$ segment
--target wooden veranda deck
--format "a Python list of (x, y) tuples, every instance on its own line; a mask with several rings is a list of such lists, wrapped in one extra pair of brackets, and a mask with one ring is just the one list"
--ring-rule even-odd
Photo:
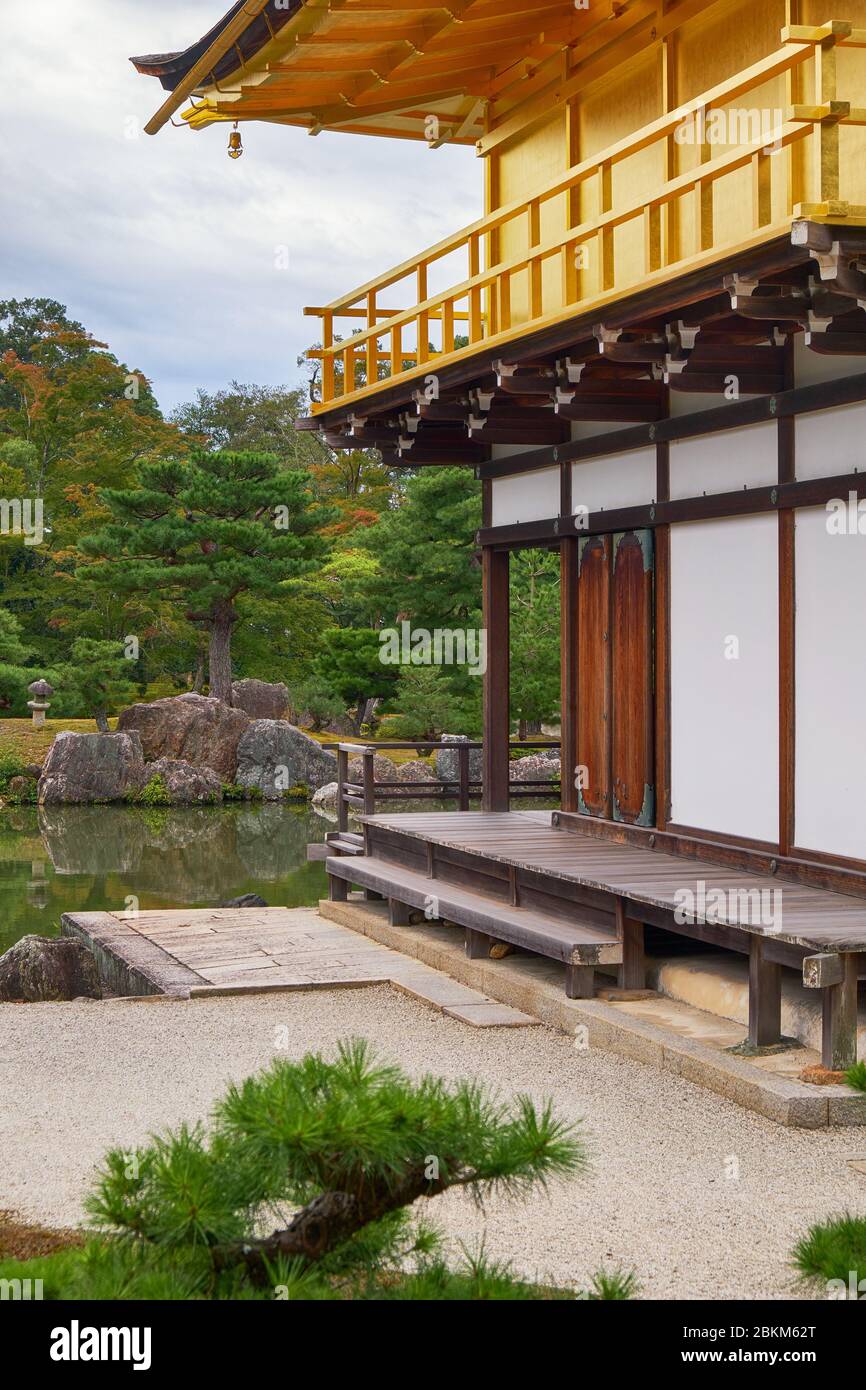
[(781, 965), (802, 969), (805, 985), (823, 989), (824, 1064), (836, 1071), (855, 1060), (858, 976), (866, 975), (866, 899), (810, 887), (771, 875), (721, 867), (718, 863), (610, 841), (552, 825), (550, 812), (383, 814), (363, 817), (364, 841), (352, 855), (331, 854), (327, 862), (332, 897), (343, 898), (351, 882), (390, 901), (393, 921), (403, 920), (406, 907), (453, 919), (466, 928), (468, 954), (479, 954), (498, 938), (566, 962), (568, 994), (577, 998), (593, 994), (595, 966), (618, 962), (620, 982), (626, 989), (641, 988), (645, 982), (643, 939), (645, 923), (749, 955), (750, 966), (750, 1042), (756, 1047), (777, 1045), (781, 1037)]

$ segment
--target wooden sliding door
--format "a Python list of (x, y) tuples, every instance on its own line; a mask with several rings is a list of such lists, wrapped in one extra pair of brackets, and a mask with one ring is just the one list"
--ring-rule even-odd
[(582, 538), (580, 542), (578, 592), (578, 690), (577, 757), (579, 774), (578, 805), (582, 813), (639, 825), (654, 824), (653, 576), (653, 535), (650, 530)]

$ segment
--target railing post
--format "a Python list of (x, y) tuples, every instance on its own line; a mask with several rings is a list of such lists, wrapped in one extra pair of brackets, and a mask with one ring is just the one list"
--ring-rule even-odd
[(459, 811), (468, 811), (470, 807), (469, 776), (470, 768), (470, 750), (468, 744), (457, 744), (458, 756), (458, 772), (459, 784), (458, 807)]
[(323, 314), (323, 348), (322, 373), (322, 403), (326, 404), (334, 399), (335, 391), (335, 374), (333, 354), (328, 351), (333, 345), (333, 315), (330, 311)]
[(343, 832), (348, 830), (348, 806), (345, 800), (345, 786), (348, 779), (348, 752), (343, 748), (338, 748), (337, 755), (337, 809), (338, 831)]
[(403, 355), (402, 344), (402, 325), (398, 325), (390, 329), (391, 338), (390, 374), (393, 378), (402, 372), (402, 359)]
[[(367, 384), (370, 385), (378, 379), (378, 338), (374, 335), (367, 340), (366, 351), (366, 368)], [(367, 328), (370, 329), (376, 326), (377, 320), (377, 295), (375, 289), (367, 294)]]
[(363, 783), (364, 815), (375, 815), (375, 802), (376, 798), (374, 776), (374, 760), (375, 750), (371, 748), (366, 748), (363, 753)]
[[(481, 288), (479, 287), (469, 290), (469, 335), (470, 343), (474, 343), (480, 340), (482, 336)], [(481, 237), (479, 233), (473, 233), (469, 240), (469, 278), (473, 279), (481, 274)]]
[[(416, 334), (417, 333), (416, 358), (418, 365), (429, 360), (429, 314), (426, 310), (418, 314)], [(428, 285), (427, 266), (426, 262), (421, 262), (417, 269), (417, 303), (422, 304), (428, 299)]]

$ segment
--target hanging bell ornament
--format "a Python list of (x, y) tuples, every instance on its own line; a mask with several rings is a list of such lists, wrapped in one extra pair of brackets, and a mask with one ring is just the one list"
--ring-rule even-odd
[(236, 159), (241, 158), (243, 151), (242, 138), (236, 121), (229, 136), (228, 151), (229, 158)]

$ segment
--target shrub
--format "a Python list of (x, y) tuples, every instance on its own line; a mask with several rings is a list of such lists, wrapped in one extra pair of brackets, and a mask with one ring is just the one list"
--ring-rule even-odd
[[(85, 1249), (29, 1263), (0, 1265), (0, 1277), (42, 1277), (47, 1298), (509, 1299), (575, 1297), (572, 1293), (523, 1282), (480, 1250), (451, 1267), (444, 1259), (439, 1235), (413, 1212), (416, 1204), (454, 1187), (466, 1188), (477, 1200), (494, 1191), (516, 1200), (553, 1180), (582, 1172), (587, 1164), (580, 1134), (523, 1095), (508, 1106), (475, 1081), (448, 1083), (428, 1075), (415, 1080), (374, 1056), (364, 1041), (340, 1043), (334, 1061), (309, 1053), (298, 1062), (282, 1060), (227, 1091), (208, 1126), (182, 1126), (134, 1152), (109, 1151), (87, 1208), (98, 1232)], [(585, 1298), (625, 1298), (634, 1290), (630, 1275), (597, 1275)], [(269, 1236), (259, 1234), (266, 1216), (283, 1221)]]
[(149, 779), (147, 783), (139, 790), (130, 794), (129, 799), (139, 805), (150, 807), (164, 807), (172, 804), (168, 788), (162, 776), (158, 774)]
[(856, 1063), (846, 1072), (845, 1077), (848, 1084), (856, 1089), (866, 1092), (866, 1061), (861, 1060)]
[(25, 763), (19, 754), (11, 751), (0, 751), (0, 794), (7, 792), (11, 780), (16, 777), (25, 775)]
[(836, 1292), (842, 1294), (863, 1281), (866, 1290), (866, 1220), (846, 1213), (827, 1222), (814, 1225), (794, 1248), (793, 1262), (803, 1281), (814, 1286), (824, 1285), (825, 1290), (832, 1281), (837, 1281)]

